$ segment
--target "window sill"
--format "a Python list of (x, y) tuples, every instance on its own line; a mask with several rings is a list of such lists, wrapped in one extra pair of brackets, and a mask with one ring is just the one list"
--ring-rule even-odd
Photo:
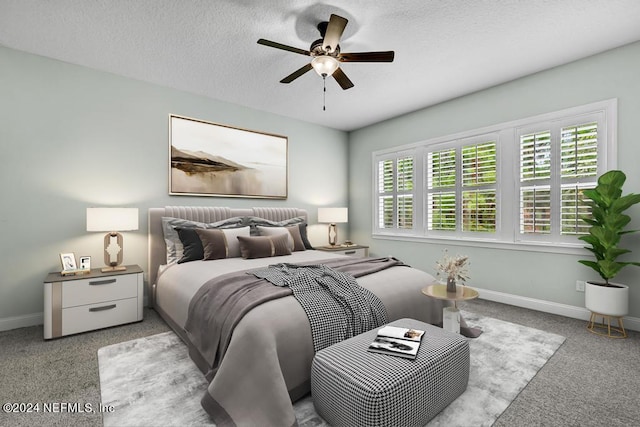
[(505, 242), (493, 240), (479, 239), (468, 239), (437, 237), (429, 237), (406, 234), (408, 235), (373, 233), (372, 239), (416, 242), (420, 242), (436, 244), (445, 244), (457, 246), (476, 247), (480, 247), (505, 250), (514, 250), (532, 252), (554, 253), (572, 255), (587, 256), (591, 254), (580, 244), (574, 244), (560, 243), (554, 244), (530, 242)]

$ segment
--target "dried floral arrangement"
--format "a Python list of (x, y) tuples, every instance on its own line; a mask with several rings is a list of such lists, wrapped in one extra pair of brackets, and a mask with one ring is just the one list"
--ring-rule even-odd
[(454, 281), (463, 283), (469, 279), (467, 267), (470, 263), (467, 256), (456, 255), (455, 257), (448, 256), (447, 250), (444, 250), (444, 255), (442, 260), (436, 262), (437, 276), (443, 275), (448, 279), (453, 279)]

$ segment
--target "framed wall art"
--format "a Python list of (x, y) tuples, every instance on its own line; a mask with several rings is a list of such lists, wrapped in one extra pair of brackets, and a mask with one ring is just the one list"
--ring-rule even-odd
[(288, 138), (284, 136), (243, 129), (175, 115), (169, 115), (169, 142), (170, 154), (169, 177), (169, 195), (176, 195), (234, 197), (286, 199), (288, 188)]

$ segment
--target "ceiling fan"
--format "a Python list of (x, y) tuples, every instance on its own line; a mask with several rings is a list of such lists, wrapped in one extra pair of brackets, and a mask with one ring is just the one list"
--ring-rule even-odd
[(311, 57), (311, 62), (305, 65), (284, 78), (279, 82), (284, 83), (290, 83), (313, 68), (321, 77), (333, 76), (339, 85), (345, 90), (355, 86), (339, 66), (339, 62), (392, 62), (394, 58), (394, 51), (347, 53), (342, 53), (339, 44), (340, 39), (348, 22), (346, 18), (331, 13), (329, 22), (320, 22), (317, 27), (320, 33), (321, 38), (313, 42), (308, 50), (300, 49), (264, 39), (259, 39), (257, 43), (263, 45), (272, 47)]

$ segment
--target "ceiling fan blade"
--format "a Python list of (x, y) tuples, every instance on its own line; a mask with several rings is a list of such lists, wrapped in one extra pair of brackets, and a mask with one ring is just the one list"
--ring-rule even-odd
[(394, 51), (383, 51), (379, 52), (372, 52), (350, 53), (339, 53), (338, 60), (342, 62), (393, 62), (394, 58)]
[(352, 82), (341, 69), (342, 68), (337, 68), (332, 75), (334, 78), (342, 88), (344, 90), (346, 90), (354, 86)]
[(335, 50), (339, 43), (341, 37), (346, 26), (348, 22), (347, 19), (334, 14), (332, 14), (329, 21), (323, 41), (322, 47), (327, 53), (331, 53)]
[(301, 76), (312, 69), (312, 65), (309, 63), (294, 72), (281, 80), (280, 82), (283, 83), (290, 83), (294, 80)]
[(309, 51), (293, 47), (279, 43), (263, 39), (259, 39), (256, 43), (263, 45), (279, 49), (308, 56), (311, 56)]

